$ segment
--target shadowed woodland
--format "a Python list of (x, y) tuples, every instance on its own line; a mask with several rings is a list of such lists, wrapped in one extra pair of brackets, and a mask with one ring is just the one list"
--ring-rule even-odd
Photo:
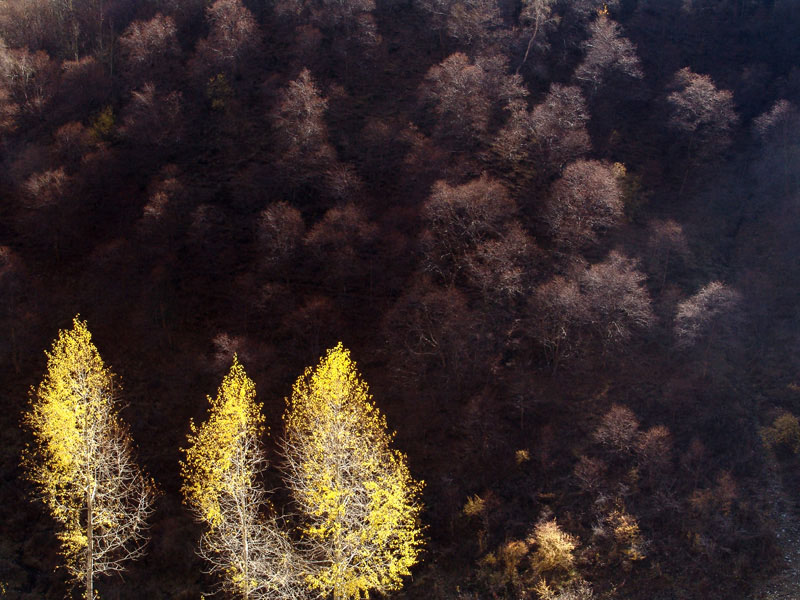
[(800, 4), (785, 0), (10, 0), (0, 3), (0, 392), (0, 523), (0, 587), (10, 599), (65, 598), (72, 590), (59, 556), (52, 518), (32, 498), (19, 458), (31, 440), (21, 418), (47, 366), (44, 351), (77, 313), (88, 321), (100, 353), (122, 383), (117, 392), (139, 463), (159, 485), (146, 554), (122, 574), (96, 582), (103, 598), (197, 599), (216, 583), (196, 551), (202, 528), (181, 501), (180, 466), (190, 424), (206, 420), (210, 395), (237, 356), (256, 386), (266, 424), (264, 488), (278, 511), (290, 503), (279, 472), (282, 416), (296, 378), (340, 341), (349, 348), (415, 479), (426, 481), (421, 496), (426, 548), (403, 588), (386, 597), (455, 600), (539, 598), (547, 600), (756, 598), (765, 582), (788, 568), (780, 524), (800, 520), (800, 260)]

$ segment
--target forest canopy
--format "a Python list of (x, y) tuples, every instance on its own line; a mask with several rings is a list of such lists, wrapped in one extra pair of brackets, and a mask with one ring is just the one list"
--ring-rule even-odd
[[(290, 565), (306, 567), (296, 549), (313, 551), (315, 594), (336, 597), (379, 591), (392, 598), (624, 599), (800, 597), (790, 573), (797, 566), (800, 409), (798, 298), (800, 5), (790, 0), (212, 0), (7, 0), (0, 3), (0, 363), (3, 381), (0, 591), (15, 599), (64, 598), (83, 571), (70, 560), (84, 551), (69, 527), (86, 525), (89, 513), (72, 494), (66, 531), (57, 494), (48, 493), (46, 411), (49, 381), (89, 351), (60, 353), (53, 336), (90, 323), (99, 398), (114, 398), (107, 439), (146, 486), (148, 543), (142, 559), (125, 563), (123, 577), (97, 578), (95, 590), (105, 598), (198, 598), (240, 568), (241, 551), (227, 552), (213, 533), (237, 529), (221, 515), (243, 498), (256, 507), (249, 524), (278, 551), (261, 555), (272, 587)], [(347, 468), (368, 481), (353, 498), (383, 497), (391, 511), (368, 513), (367, 526), (341, 507), (319, 512), (305, 503), (303, 476), (314, 460), (291, 435), (317, 435), (305, 419), (332, 411), (301, 372), (347, 347), (382, 416), (358, 384), (352, 396), (382, 427), (356, 429), (372, 442), (353, 446), (371, 466)], [(326, 554), (331, 529), (378, 531), (371, 547), (391, 564), (347, 546), (357, 567)], [(223, 448), (249, 468), (244, 488), (202, 472), (200, 458)], [(222, 595), (254, 591), (250, 567)], [(224, 429), (222, 413), (248, 416)], [(247, 402), (224, 413), (232, 397)]]

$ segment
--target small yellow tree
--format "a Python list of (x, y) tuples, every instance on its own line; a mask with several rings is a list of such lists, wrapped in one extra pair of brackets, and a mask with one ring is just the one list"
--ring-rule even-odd
[(530, 560), (536, 583), (535, 590), (542, 600), (556, 599), (556, 592), (563, 589), (577, 578), (577, 573), (574, 568), (574, 552), (577, 546), (578, 540), (571, 535), (562, 531), (554, 519), (549, 521), (543, 521), (537, 524), (527, 540), (530, 545), (535, 545), (536, 549)]
[(422, 544), (419, 495), (423, 484), (411, 478), (404, 455), (390, 447), (391, 435), (387, 433), (386, 421), (371, 401), (367, 385), (360, 377), (348, 351), (340, 343), (328, 352), (315, 369), (308, 368), (294, 385), (291, 399), (287, 399), (284, 446), (286, 482), (305, 521), (303, 544), (308, 557), (307, 583), (321, 595), (332, 594), (334, 600), (366, 598), (370, 590), (381, 592), (400, 588), (403, 578), (418, 559)]
[(533, 532), (529, 538), (529, 542), (536, 545), (536, 550), (531, 560), (533, 569), (540, 574), (545, 574), (557, 572), (568, 572), (573, 568), (574, 560), (573, 552), (577, 546), (575, 538), (569, 534), (562, 531), (554, 520), (544, 521), (536, 525)]
[(267, 463), (259, 439), (265, 433), (261, 405), (255, 402), (255, 386), (235, 356), (231, 369), (224, 378), (215, 399), (209, 398), (211, 409), (208, 420), (199, 426), (192, 423), (182, 469), (184, 499), (206, 528), (201, 541), (199, 553), (209, 564), (209, 571), (222, 577), (221, 588), (228, 593), (250, 600), (302, 598), (302, 561), (293, 548), (289, 539), (270, 512), (265, 491), (260, 480)]
[(104, 364), (84, 322), (75, 317), (72, 330), (61, 330), (48, 356), (47, 372), (37, 389), (31, 391), (31, 405), (23, 420), (34, 437), (34, 444), (28, 447), (23, 456), (23, 464), (40, 497), (59, 526), (58, 536), (66, 567), (76, 582), (85, 581), (85, 598), (94, 599), (94, 580), (97, 575), (124, 570), (125, 560), (141, 557), (146, 541), (146, 520), (152, 511), (156, 489), (133, 460), (131, 438), (116, 411), (112, 373)]

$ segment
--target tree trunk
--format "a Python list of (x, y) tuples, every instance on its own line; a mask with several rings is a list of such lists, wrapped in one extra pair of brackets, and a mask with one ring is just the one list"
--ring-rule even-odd
[(515, 71), (517, 75), (527, 60), (534, 41), (537, 35), (539, 27), (539, 21), (537, 18), (535, 25), (534, 30), (528, 42), (524, 56), (522, 61)]
[(240, 521), (243, 533), (244, 567), (244, 592), (243, 596), (244, 600), (249, 600), (250, 595), (249, 592), (250, 585), (249, 574), (249, 557), (248, 534), (242, 511), (240, 507)]
[(86, 596), (87, 600), (94, 600), (93, 585), (93, 502), (91, 489), (87, 493), (87, 547), (86, 570)]

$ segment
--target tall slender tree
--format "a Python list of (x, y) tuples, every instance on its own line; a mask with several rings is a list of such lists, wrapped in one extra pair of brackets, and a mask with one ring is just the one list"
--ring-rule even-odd
[(47, 371), (39, 387), (31, 391), (31, 407), (23, 418), (35, 441), (24, 452), (23, 464), (38, 493), (58, 525), (58, 536), (66, 566), (76, 583), (85, 582), (85, 598), (94, 599), (94, 579), (99, 575), (122, 571), (127, 560), (141, 557), (147, 540), (147, 519), (152, 512), (156, 492), (153, 484), (134, 461), (131, 438), (117, 411), (113, 373), (104, 365), (85, 322), (75, 317), (72, 330), (62, 330), (49, 353)]
[(387, 433), (386, 421), (372, 402), (366, 386), (348, 352), (341, 343), (328, 352), (315, 369), (308, 368), (295, 384), (284, 419), (286, 428), (283, 448), (286, 461), (285, 480), (305, 521), (302, 531), (304, 547), (309, 563), (306, 580), (312, 589), (335, 600), (366, 597), (371, 590), (383, 593), (401, 586), (403, 577), (418, 560), (422, 542), (419, 514), (421, 507), (418, 498), (422, 485), (411, 477), (403, 454), (390, 447), (391, 435)]
[(266, 493), (259, 479), (267, 464), (259, 439), (264, 433), (263, 417), (260, 404), (255, 402), (255, 386), (235, 356), (231, 369), (224, 378), (215, 399), (209, 398), (211, 410), (208, 420), (199, 426), (191, 425), (190, 446), (185, 451), (186, 460), (182, 463), (183, 491), (186, 502), (206, 528), (201, 540), (199, 554), (209, 563), (209, 572), (221, 576), (221, 590), (248, 600), (304, 598), (301, 574), (303, 570), (302, 561), (294, 550), (288, 537), (268, 510)]

